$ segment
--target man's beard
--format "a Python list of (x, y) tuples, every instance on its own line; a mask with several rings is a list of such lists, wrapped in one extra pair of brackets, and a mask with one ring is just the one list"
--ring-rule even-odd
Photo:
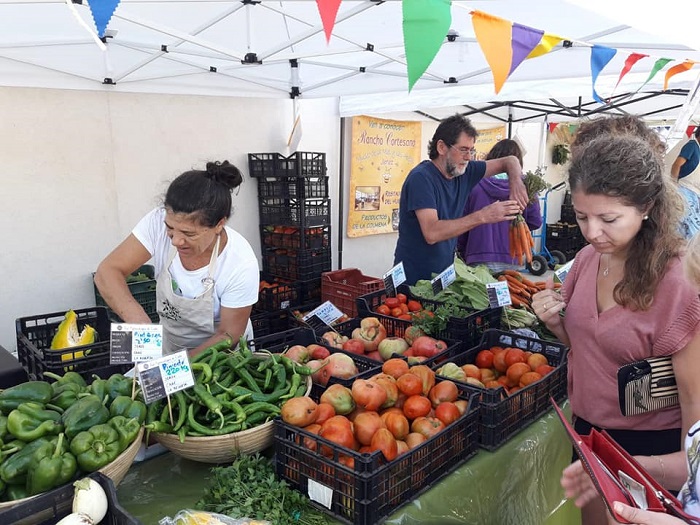
[(450, 178), (455, 178), (461, 176), (465, 173), (466, 169), (466, 164), (464, 169), (460, 172), (457, 164), (452, 163), (449, 159), (446, 159), (445, 169)]

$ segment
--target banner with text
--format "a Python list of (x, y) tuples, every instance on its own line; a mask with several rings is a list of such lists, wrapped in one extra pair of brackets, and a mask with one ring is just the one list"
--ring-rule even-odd
[(506, 130), (506, 126), (499, 126), (499, 127), (487, 129), (478, 129), (478, 136), (475, 145), (477, 152), (474, 158), (476, 160), (485, 160), (488, 153), (496, 143), (503, 139), (507, 138)]
[(387, 120), (364, 116), (353, 117), (352, 126), (352, 137), (349, 200), (347, 230), (348, 237), (358, 237), (377, 234), (397, 232), (399, 219), (398, 212), (401, 187), (408, 173), (420, 162), (422, 145), (421, 138), (421, 123)]

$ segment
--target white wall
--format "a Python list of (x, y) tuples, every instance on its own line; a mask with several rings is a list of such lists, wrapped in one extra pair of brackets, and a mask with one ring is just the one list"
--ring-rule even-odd
[[(246, 99), (30, 89), (0, 88), (0, 221), (3, 238), (0, 244), (0, 269), (3, 275), (0, 296), (0, 345), (9, 350), (15, 350), (15, 318), (95, 306), (91, 275), (102, 258), (124, 238), (142, 215), (157, 204), (169, 181), (187, 169), (203, 167), (206, 161), (228, 159), (247, 173), (247, 152), (284, 152), (292, 121), (292, 106), (290, 100)], [(339, 136), (339, 123), (336, 100), (303, 101), (303, 134), (298, 150), (326, 152), (331, 180), (331, 195), (337, 195)], [(256, 181), (248, 178), (234, 198), (234, 213), (230, 224), (250, 241), (259, 255), (260, 251)]]

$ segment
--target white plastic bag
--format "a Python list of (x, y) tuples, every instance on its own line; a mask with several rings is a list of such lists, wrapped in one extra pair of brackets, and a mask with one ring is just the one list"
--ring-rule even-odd
[(179, 511), (173, 518), (166, 516), (159, 521), (159, 525), (272, 525), (267, 521), (255, 520), (247, 518), (234, 519), (224, 515), (202, 511), (186, 509)]

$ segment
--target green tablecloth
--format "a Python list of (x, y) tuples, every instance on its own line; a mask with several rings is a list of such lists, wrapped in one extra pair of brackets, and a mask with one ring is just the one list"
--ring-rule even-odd
[[(476, 455), (415, 500), (400, 508), (386, 521), (390, 525), (435, 524), (512, 525), (576, 525), (580, 523), (580, 513), (571, 503), (564, 500), (559, 481), (562, 469), (570, 462), (572, 447), (557, 417), (550, 411), (494, 452), (481, 451)], [(210, 466), (179, 458), (170, 453), (134, 465), (118, 488), (118, 499), (127, 511), (147, 525), (157, 524), (159, 519), (166, 515), (172, 516), (184, 508), (191, 508), (201, 495)]]

